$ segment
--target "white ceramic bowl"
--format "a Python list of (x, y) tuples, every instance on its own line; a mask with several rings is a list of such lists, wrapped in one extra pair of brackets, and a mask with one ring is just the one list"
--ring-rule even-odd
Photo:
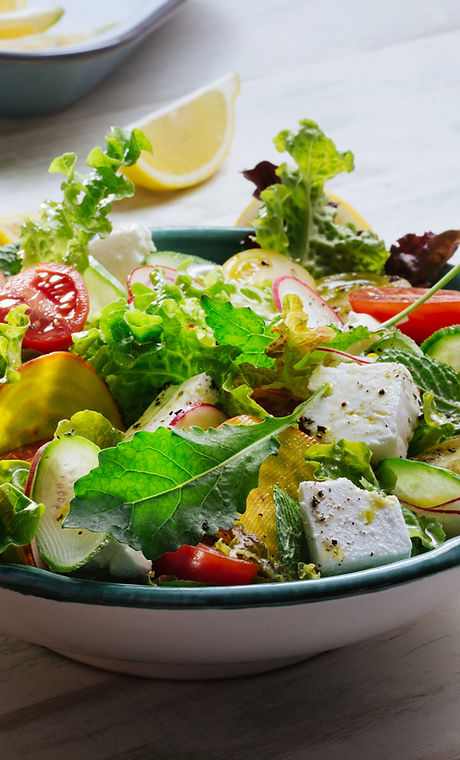
[(47, 647), (68, 657), (98, 667), (141, 676), (176, 679), (228, 677), (274, 669), (304, 659), (320, 652), (350, 644), (395, 628), (435, 609), (457, 593), (460, 586), (460, 537), (455, 537), (434, 551), (386, 566), (336, 577), (308, 581), (235, 587), (165, 588), (87, 581), (56, 575), (41, 569), (19, 566), (0, 566), (1, 632)]

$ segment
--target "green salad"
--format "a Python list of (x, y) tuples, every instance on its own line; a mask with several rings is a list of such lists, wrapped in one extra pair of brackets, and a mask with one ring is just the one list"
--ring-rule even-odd
[(44, 201), (36, 218), (24, 220), (19, 239), (0, 248), (0, 556), (2, 563), (21, 563), (82, 578), (164, 586), (227, 585), (291, 581), (314, 582), (319, 578), (376, 567), (434, 549), (460, 531), (460, 292), (443, 288), (460, 267), (445, 269), (460, 240), (460, 231), (403, 235), (389, 250), (375, 232), (348, 219), (344, 204), (324, 190), (327, 181), (354, 168), (351, 152), (340, 153), (314, 122), (302, 119), (297, 132), (283, 131), (275, 139), (276, 148), (288, 158), (278, 166), (265, 161), (243, 174), (254, 183), (257, 214), (246, 238), (223, 265), (181, 251), (157, 250), (149, 228), (133, 224), (111, 229), (110, 204), (133, 194), (135, 188), (122, 172), (151, 147), (142, 132), (111, 129), (104, 149), (94, 148), (87, 158), (88, 173), (78, 173), (74, 153), (55, 158), (49, 170), (65, 175), (60, 202)]

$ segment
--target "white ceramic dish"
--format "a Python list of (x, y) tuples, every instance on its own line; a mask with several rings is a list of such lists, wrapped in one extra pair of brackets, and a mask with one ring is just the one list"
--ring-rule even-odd
[(435, 609), (458, 592), (460, 584), (460, 536), (430, 553), (372, 570), (312, 581), (237, 587), (159, 588), (77, 580), (34, 568), (15, 566), (0, 566), (1, 632), (47, 647), (68, 657), (100, 668), (147, 677), (177, 679), (230, 677), (278, 668), (330, 649), (344, 646), (393, 629)]
[[(110, 670), (149, 677), (177, 679), (230, 677), (278, 668), (330, 649), (345, 646), (403, 625), (433, 610), (458, 593), (460, 586), (460, 536), (452, 539), (436, 550), (386, 566), (340, 576), (309, 581), (228, 587), (166, 588), (79, 580), (32, 567), (0, 565), (0, 632), (47, 647), (75, 660)], [(152, 235), (159, 250), (176, 250), (222, 262), (244, 245), (242, 241), (251, 230), (239, 228), (153, 229)]]

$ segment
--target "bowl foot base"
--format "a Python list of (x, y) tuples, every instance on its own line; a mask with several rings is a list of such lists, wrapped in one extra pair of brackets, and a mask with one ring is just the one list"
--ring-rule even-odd
[(159, 663), (141, 662), (104, 658), (60, 650), (54, 650), (59, 654), (70, 659), (98, 668), (125, 674), (149, 678), (173, 680), (204, 680), (229, 678), (261, 673), (285, 667), (303, 661), (307, 656), (294, 657), (262, 661), (227, 663), (199, 663), (195, 664), (187, 663)]

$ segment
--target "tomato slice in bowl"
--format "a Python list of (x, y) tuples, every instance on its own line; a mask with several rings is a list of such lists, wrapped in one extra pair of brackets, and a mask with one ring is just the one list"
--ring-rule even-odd
[(258, 571), (258, 567), (255, 563), (237, 558), (230, 557), (219, 550), (200, 542), (197, 546), (184, 545), (175, 551), (167, 553), (153, 561), (153, 568), (158, 576), (165, 575), (172, 575), (181, 580), (189, 580), (214, 585), (238, 585), (251, 583)]
[[(434, 332), (441, 328), (460, 323), (460, 292), (452, 290), (442, 290), (438, 291), (427, 301), (416, 308), (398, 327), (404, 333), (419, 343), (422, 342)], [(425, 293), (428, 289), (415, 287), (410, 288), (378, 287), (360, 288), (349, 292), (349, 298), (353, 311), (369, 314), (382, 322), (395, 316)]]
[(23, 303), (28, 306), (27, 314), (30, 320), (30, 326), (24, 337), (23, 347), (32, 349), (41, 353), (67, 349), (72, 343), (72, 333), (82, 329), (87, 318), (89, 307), (89, 298), (85, 283), (81, 275), (75, 270), (63, 264), (49, 263), (42, 263), (26, 269), (7, 280), (0, 290), (0, 321), (4, 322), (10, 309)]

